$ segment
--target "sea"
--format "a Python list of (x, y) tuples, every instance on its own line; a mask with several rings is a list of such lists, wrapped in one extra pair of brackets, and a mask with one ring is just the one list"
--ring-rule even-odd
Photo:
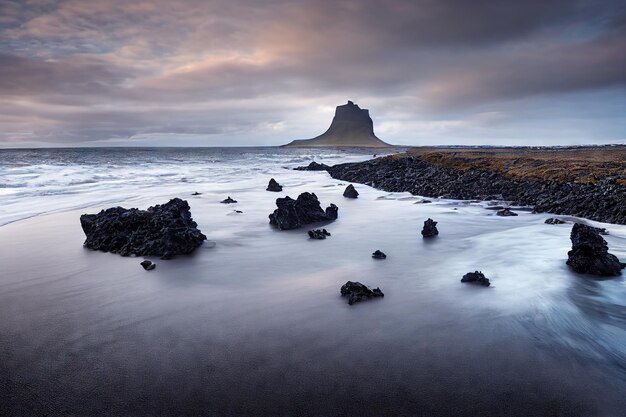
[[(626, 282), (623, 277), (602, 280), (574, 273), (565, 265), (574, 220), (606, 228), (610, 252), (626, 261), (626, 227), (564, 216), (565, 225), (544, 224), (549, 215), (520, 210), (518, 217), (498, 217), (492, 207), (506, 202), (463, 201), (383, 191), (357, 183), (358, 200), (341, 196), (348, 182), (332, 179), (328, 173), (292, 170), (315, 161), (329, 165), (373, 159), (373, 150), (265, 148), (101, 148), (0, 150), (0, 415), (327, 416), (625, 416), (626, 400)], [(142, 259), (84, 249), (79, 215), (115, 206), (146, 208), (176, 197), (188, 200), (193, 218), (209, 240), (191, 255), (168, 260), (151, 258), (157, 265), (154, 271), (144, 271), (139, 264)], [(304, 191), (316, 193), (323, 207), (333, 203), (340, 207), (337, 221), (310, 227), (324, 227), (332, 234), (326, 240), (310, 240), (306, 228), (281, 232), (268, 224), (277, 197), (296, 197)], [(349, 280), (381, 288), (385, 297), (350, 305), (338, 290)], [(480, 270), (492, 281), (489, 288), (460, 283), (463, 274)], [(438, 222), (439, 236), (424, 240), (419, 232), (428, 217)], [(264, 190), (272, 177), (285, 187), (278, 194)], [(371, 258), (375, 249), (388, 254), (384, 261)], [(230, 195), (237, 204), (219, 203)]]

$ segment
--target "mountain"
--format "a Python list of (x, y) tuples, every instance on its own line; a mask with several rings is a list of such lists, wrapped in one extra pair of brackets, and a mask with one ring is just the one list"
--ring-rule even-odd
[(282, 146), (289, 147), (363, 147), (380, 148), (392, 146), (379, 139), (374, 133), (373, 126), (373, 122), (367, 109), (362, 109), (351, 101), (348, 101), (348, 104), (337, 106), (335, 115), (330, 126), (326, 132), (321, 135), (311, 139), (294, 140), (290, 143)]

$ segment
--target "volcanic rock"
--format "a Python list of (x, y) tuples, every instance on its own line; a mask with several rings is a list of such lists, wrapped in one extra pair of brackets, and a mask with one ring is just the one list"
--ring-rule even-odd
[(310, 230), (309, 229), (308, 234), (311, 239), (316, 239), (321, 240), (326, 239), (327, 236), (331, 236), (331, 234), (325, 229), (316, 229), (314, 230)]
[(326, 221), (331, 221), (337, 219), (338, 213), (338, 207), (332, 203), (324, 212), (321, 207), (316, 195), (312, 193), (305, 192), (299, 195), (296, 200), (289, 197), (279, 198), (275, 201), (278, 208), (269, 216), (270, 224), (276, 226), (281, 230), (295, 229), (311, 223)]
[(229, 196), (228, 197), (228, 198), (221, 201), (220, 202), (220, 203), (227, 204), (237, 203), (237, 201), (233, 199)]
[(566, 222), (560, 219), (556, 218), (547, 218), (544, 223), (547, 224), (556, 225), (561, 224), (565, 224)]
[(343, 196), (347, 198), (358, 198), (359, 193), (356, 190), (352, 184), (349, 184), (344, 191)]
[(584, 273), (602, 276), (616, 276), (621, 274), (621, 270), (626, 266), (626, 264), (620, 262), (615, 255), (608, 253), (608, 246), (605, 240), (600, 235), (597, 229), (577, 222), (573, 227), (570, 236), (572, 243), (572, 249), (568, 253), (568, 259), (566, 263), (575, 271), (579, 273)]
[(376, 250), (372, 255), (373, 258), (378, 259), (386, 259), (386, 254), (379, 250)]
[(103, 210), (96, 214), (85, 214), (80, 217), (81, 226), (86, 236), (84, 246), (90, 249), (119, 254), (123, 256), (159, 256), (164, 260), (180, 254), (189, 254), (202, 244), (206, 237), (197, 227), (197, 223), (193, 221), (188, 202), (175, 197), (166, 204), (151, 207), (146, 210), (132, 209), (116, 207)]
[(505, 208), (496, 212), (496, 215), (505, 217), (512, 216), (518, 216), (518, 214), (512, 211), (508, 208)]
[(351, 305), (355, 303), (375, 297), (384, 297), (384, 295), (380, 289), (376, 287), (373, 291), (368, 287), (358, 282), (349, 281), (342, 286), (340, 291), (342, 296), (348, 297), (348, 303)]
[(322, 163), (318, 163), (314, 161), (313, 161), (307, 166), (303, 166), (294, 168), (294, 170), (307, 171), (324, 171), (331, 167), (327, 165)]
[(275, 178), (271, 178), (266, 189), (268, 191), (274, 192), (278, 192), (282, 191), (283, 187), (277, 183), (274, 179)]
[(155, 269), (156, 265), (149, 260), (145, 260), (140, 263), (140, 265), (146, 270), (151, 270)]
[(439, 233), (436, 227), (437, 223), (437, 222), (429, 218), (424, 222), (424, 226), (422, 231), (421, 232), (421, 233), (425, 238), (429, 237), (433, 237), (439, 234)]
[(295, 140), (284, 146), (291, 147), (387, 147), (391, 146), (379, 139), (374, 133), (373, 122), (367, 109), (362, 109), (351, 101), (348, 101), (348, 104), (337, 106), (334, 118), (328, 130), (323, 134), (312, 139), (302, 140)]
[(195, 192), (190, 195), (195, 196), (197, 196), (202, 194), (203, 193)]
[(489, 287), (490, 285), (490, 281), (484, 275), (481, 271), (476, 271), (474, 272), (470, 272), (466, 274), (462, 277), (461, 282), (466, 283), (473, 283), (484, 286)]

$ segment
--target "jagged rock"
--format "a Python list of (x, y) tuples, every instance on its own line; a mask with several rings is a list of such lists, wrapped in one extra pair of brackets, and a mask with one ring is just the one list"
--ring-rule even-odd
[(276, 182), (274, 178), (271, 178), (266, 189), (268, 191), (274, 192), (278, 192), (282, 191), (283, 187)]
[(140, 265), (146, 270), (151, 270), (155, 269), (156, 265), (149, 260), (145, 260), (140, 263)]
[(422, 232), (421, 230), (421, 234), (426, 238), (429, 237), (433, 237), (439, 234), (438, 230), (436, 226), (437, 222), (429, 218), (424, 222), (424, 226)]
[(316, 229), (314, 230), (310, 230), (309, 229), (308, 234), (311, 239), (317, 239), (319, 240), (326, 239), (327, 236), (331, 236), (331, 234), (325, 229)]
[(373, 258), (378, 259), (386, 259), (386, 254), (379, 250), (376, 250), (372, 255)]
[(547, 224), (556, 225), (561, 224), (565, 224), (566, 222), (560, 219), (556, 218), (547, 218), (544, 223)]
[(602, 228), (590, 226), (588, 226), (596, 231), (601, 235), (609, 235), (609, 232), (605, 229), (607, 228)]
[(314, 161), (313, 161), (307, 166), (302, 166), (294, 168), (294, 170), (307, 171), (324, 171), (331, 167), (327, 165), (322, 163), (318, 163)]
[(518, 216), (518, 214), (512, 211), (508, 208), (505, 208), (496, 212), (496, 215), (505, 217), (512, 216)]
[(476, 271), (474, 272), (470, 272), (466, 274), (462, 277), (461, 282), (466, 283), (473, 283), (484, 286), (489, 287), (490, 285), (490, 281), (484, 275), (481, 271)]
[(351, 198), (358, 198), (359, 193), (357, 191), (352, 184), (349, 184), (346, 188), (343, 194), (344, 197)]
[(279, 198), (275, 201), (278, 208), (269, 216), (270, 224), (277, 226), (281, 230), (295, 229), (311, 223), (326, 221), (331, 221), (337, 219), (338, 213), (338, 207), (332, 203), (324, 212), (321, 207), (316, 195), (312, 193), (305, 192), (299, 195), (296, 200), (289, 197)]
[(228, 204), (237, 203), (237, 201), (233, 199), (229, 196), (228, 197), (228, 198), (221, 201), (219, 202), (223, 204)]
[(146, 210), (132, 209), (116, 207), (103, 210), (97, 214), (85, 214), (80, 217), (81, 226), (86, 236), (84, 246), (91, 249), (120, 254), (124, 256), (159, 256), (165, 260), (179, 254), (189, 254), (202, 244), (206, 237), (197, 227), (197, 223), (193, 221), (188, 202), (175, 197), (166, 204), (151, 207)]
[(620, 262), (615, 255), (608, 253), (608, 246), (605, 240), (601, 237), (597, 228), (578, 223), (573, 225), (570, 237), (572, 244), (572, 249), (568, 253), (568, 259), (566, 263), (575, 271), (579, 273), (584, 273), (602, 276), (616, 276), (621, 274), (621, 270), (626, 266), (626, 264)]
[(384, 297), (384, 295), (380, 289), (376, 287), (373, 291), (368, 287), (358, 282), (349, 281), (342, 286), (340, 291), (342, 296), (348, 297), (348, 303), (351, 305), (358, 302), (375, 297)]
[(337, 106), (334, 118), (328, 130), (323, 134), (312, 139), (302, 140), (295, 140), (284, 146), (291, 147), (339, 147), (343, 146), (350, 147), (388, 147), (391, 146), (381, 140), (375, 135), (373, 127), (373, 122), (367, 109), (362, 109), (351, 101), (348, 101), (348, 104)]

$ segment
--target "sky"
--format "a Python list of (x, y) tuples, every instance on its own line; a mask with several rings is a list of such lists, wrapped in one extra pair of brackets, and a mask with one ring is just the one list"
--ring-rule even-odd
[(351, 100), (370, 111), (377, 137), (397, 145), (549, 145), (626, 143), (626, 0), (610, 1), (536, 0), (354, 0), (0, 0), (0, 147), (95, 146), (243, 146), (276, 145), (321, 134), (329, 127), (336, 106)]

